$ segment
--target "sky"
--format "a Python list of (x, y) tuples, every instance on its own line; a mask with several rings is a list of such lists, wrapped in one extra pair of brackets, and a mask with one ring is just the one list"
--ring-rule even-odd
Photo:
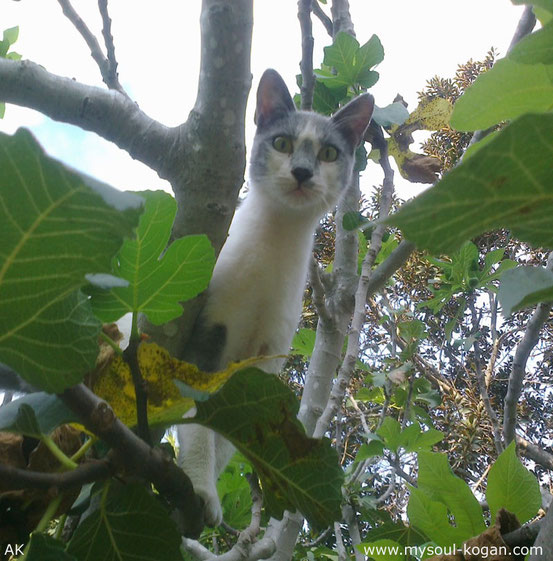
[[(490, 47), (496, 48), (501, 56), (505, 53), (524, 7), (511, 5), (510, 0), (466, 0), (459, 2), (448, 0), (349, 0), (358, 40), (362, 44), (376, 33), (384, 46), (385, 60), (377, 67), (381, 79), (371, 90), (378, 106), (387, 106), (399, 92), (413, 110), (417, 103), (417, 93), (433, 75), (453, 78), (458, 63), (484, 58)], [(184, 122), (193, 106), (196, 93), (200, 51), (199, 17), (201, 0), (161, 0), (157, 2), (111, 0), (109, 6), (121, 84), (147, 114), (169, 126)], [(56, 123), (34, 111), (8, 104), (5, 118), (0, 121), (0, 131), (12, 134), (20, 125), (30, 128), (49, 154), (120, 189), (171, 189), (153, 171), (130, 157), (111, 143), (71, 125)], [(55, 0), (28, 0), (21, 2), (3, 0), (0, 9), (0, 31), (19, 24), (20, 36), (13, 49), (51, 72), (102, 87), (100, 75), (84, 41), (66, 18)], [(252, 56), (253, 92), (264, 69), (271, 67), (279, 71), (294, 94), (301, 53), (300, 31), (296, 16), (297, 4), (296, 0), (255, 0)], [(72, 0), (73, 6), (101, 41), (101, 22), (95, 0)], [(320, 22), (313, 18), (315, 68), (322, 62), (323, 47), (331, 42)], [(376, 166), (368, 166), (361, 183), (367, 189), (382, 182), (382, 171)], [(251, 144), (255, 129), (253, 124), (254, 96), (250, 95), (246, 128), (248, 148)], [(400, 179), (396, 173), (396, 182), (402, 197), (407, 198), (421, 189)]]

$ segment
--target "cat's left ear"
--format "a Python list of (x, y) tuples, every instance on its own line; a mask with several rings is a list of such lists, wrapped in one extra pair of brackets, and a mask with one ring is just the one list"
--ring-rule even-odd
[(374, 107), (374, 99), (372, 95), (366, 93), (355, 98), (336, 113), (332, 118), (334, 124), (351, 145), (353, 150), (359, 145), (370, 122)]
[(255, 118), (255, 122), (258, 127), (263, 127), (278, 118), (288, 113), (296, 110), (293, 100), (285, 83), (279, 73), (272, 69), (267, 69), (263, 74), (260, 80), (257, 93), (257, 102)]

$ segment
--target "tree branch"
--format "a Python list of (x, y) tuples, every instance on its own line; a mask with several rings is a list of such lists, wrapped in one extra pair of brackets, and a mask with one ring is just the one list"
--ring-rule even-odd
[(488, 417), (492, 426), (495, 448), (499, 456), (503, 450), (503, 445), (501, 437), (500, 423), (491, 403), (486, 383), (484, 371), (482, 369), (482, 355), (476, 334), (480, 326), (481, 318), (477, 316), (475, 305), (475, 297), (474, 295), (469, 298), (469, 307), (472, 317), (472, 325), (471, 334), (475, 339), (473, 345), (477, 383), (482, 401)]
[(541, 522), (541, 527), (538, 535), (534, 543), (535, 549), (528, 559), (528, 561), (541, 561), (551, 559), (553, 558), (553, 508), (550, 507), (546, 515)]
[(547, 452), (536, 445), (517, 435), (516, 438), (516, 443), (519, 450), (528, 458), (532, 460), (548, 470), (553, 470), (553, 454)]
[(111, 407), (97, 396), (82, 383), (64, 391), (59, 397), (82, 421), (84, 426), (111, 446), (118, 462), (126, 468), (127, 472), (141, 477), (153, 483), (157, 489), (177, 511), (180, 518), (182, 532), (185, 536), (198, 537), (203, 527), (200, 500), (195, 494), (189, 479), (183, 471), (169, 458), (163, 455), (159, 449), (151, 448), (116, 417)]
[(323, 321), (330, 322), (331, 318), (326, 305), (325, 298), (325, 288), (321, 279), (321, 271), (315, 258), (312, 257), (309, 267), (309, 281), (312, 291), (312, 299), (318, 316), (323, 318)]
[(179, 130), (166, 127), (143, 113), (135, 103), (118, 92), (81, 84), (73, 80), (52, 74), (39, 65), (30, 61), (16, 61), (0, 58), (0, 99), (6, 102), (34, 109), (55, 120), (75, 125), (85, 130), (93, 132), (114, 143), (133, 157), (157, 171), (160, 176), (167, 178), (169, 172), (167, 167)]
[(311, 110), (313, 102), (313, 95), (315, 84), (315, 77), (313, 71), (313, 57), (314, 39), (312, 33), (311, 8), (312, 4), (312, 0), (298, 0), (298, 17), (300, 24), (302, 40), (302, 56), (300, 64), (302, 78), (301, 93), (301, 110)]
[(332, 20), (328, 17), (319, 4), (318, 0), (312, 0), (312, 11), (322, 23), (330, 37), (334, 37)]
[[(366, 315), (366, 306), (369, 284), (374, 263), (382, 244), (382, 238), (386, 229), (384, 225), (378, 224), (372, 232), (370, 247), (362, 263), (361, 274), (355, 294), (355, 301), (353, 317), (349, 333), (346, 354), (339, 371), (337, 379), (334, 383), (330, 397), (323, 413), (319, 418), (313, 434), (314, 438), (321, 438), (327, 430), (330, 423), (342, 401), (346, 390), (352, 377), (359, 352), (360, 338)], [(380, 162), (384, 172), (384, 178), (380, 202), (380, 219), (386, 217), (390, 211), (394, 189), (393, 178), (394, 173), (389, 163), (387, 153), (383, 151)]]
[(96, 38), (85, 23), (72, 6), (68, 0), (58, 0), (64, 14), (69, 20), (84, 39), (90, 50), (92, 58), (94, 59), (98, 66), (104, 82), (110, 89), (114, 89), (125, 95), (126, 94), (121, 87), (117, 79), (116, 73), (114, 81), (113, 76), (110, 70), (110, 63), (104, 55)]
[[(551, 303), (539, 303), (529, 320), (523, 337), (516, 349), (509, 379), (508, 388), (504, 403), (503, 435), (505, 447), (516, 437), (515, 433), (517, 406), (522, 390), (522, 386), (525, 375), (526, 364), (532, 350), (539, 341), (539, 333), (544, 323), (548, 318), (552, 305)], [(551, 253), (547, 259), (546, 269), (553, 270), (553, 253)]]
[(115, 472), (115, 465), (108, 459), (104, 459), (97, 461), (91, 461), (81, 464), (75, 469), (70, 471), (59, 473), (48, 473), (32, 471), (0, 464), (0, 487), (4, 490), (16, 490), (26, 488), (48, 489), (52, 488), (56, 488), (61, 491), (67, 489), (81, 486), (87, 483), (98, 481), (111, 477)]
[(507, 52), (507, 56), (517, 43), (524, 37), (532, 32), (536, 24), (536, 17), (534, 13), (531, 4), (525, 7), (509, 46)]
[(99, 9), (103, 24), (102, 31), (106, 48), (108, 68), (107, 69), (107, 75), (109, 82), (108, 87), (116, 89), (122, 93), (126, 94), (119, 82), (117, 70), (118, 65), (115, 54), (114, 40), (111, 31), (111, 25), (112, 21), (108, 13), (108, 9), (107, 0), (98, 0)]
[(186, 551), (202, 561), (256, 561), (270, 556), (275, 551), (275, 543), (271, 538), (266, 537), (255, 543), (255, 538), (259, 535), (260, 531), (262, 504), (262, 494), (257, 477), (253, 475), (247, 477), (250, 485), (252, 499), (251, 520), (248, 528), (241, 532), (237, 542), (229, 551), (221, 555), (215, 555), (197, 541), (183, 538), (183, 546)]
[(137, 418), (137, 429), (139, 437), (151, 446), (152, 444), (147, 412), (148, 396), (146, 383), (142, 375), (138, 358), (138, 348), (141, 340), (131, 335), (129, 343), (127, 347), (123, 353), (123, 357), (130, 370), (135, 391), (135, 395)]
[[(178, 140), (172, 161), (173, 166), (169, 177), (178, 205), (172, 236), (174, 240), (186, 235), (202, 233), (208, 235), (217, 255), (225, 240), (244, 178), (245, 166), (245, 115), (246, 103), (251, 84), (250, 57), (253, 20), (253, 0), (203, 0), (201, 15), (201, 63), (197, 99), (187, 122), (178, 129)], [(160, 327), (149, 325), (145, 329), (154, 340), (169, 350), (174, 357), (185, 358), (186, 343), (190, 336), (192, 326), (202, 304), (201, 298), (185, 303), (183, 317)]]

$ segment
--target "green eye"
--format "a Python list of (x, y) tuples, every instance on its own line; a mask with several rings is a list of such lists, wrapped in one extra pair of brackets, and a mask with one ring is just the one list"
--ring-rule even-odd
[(293, 152), (293, 147), (291, 139), (287, 137), (282, 136), (278, 136), (273, 139), (272, 144), (275, 149), (280, 152), (290, 154)]
[(328, 162), (335, 162), (338, 156), (338, 152), (336, 148), (330, 145), (322, 147), (318, 154), (319, 161)]

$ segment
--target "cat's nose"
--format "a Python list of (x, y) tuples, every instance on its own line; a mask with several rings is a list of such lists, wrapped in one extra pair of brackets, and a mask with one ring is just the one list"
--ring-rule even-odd
[(309, 169), (304, 167), (294, 167), (291, 172), (292, 174), (298, 182), (298, 183), (302, 183), (307, 180), (311, 178), (313, 174), (312, 170)]

